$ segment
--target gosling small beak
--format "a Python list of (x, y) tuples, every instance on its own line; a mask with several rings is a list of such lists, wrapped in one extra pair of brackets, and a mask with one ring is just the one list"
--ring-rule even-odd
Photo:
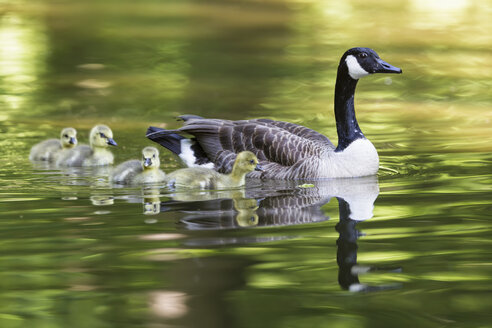
[(115, 139), (109, 138), (107, 138), (107, 143), (108, 145), (117, 146), (117, 143), (113, 140)]
[(261, 165), (259, 164), (257, 164), (255, 168), (255, 171), (263, 171), (263, 169)]
[(73, 137), (71, 137), (69, 141), (69, 144), (76, 145), (77, 143), (77, 139)]
[(143, 166), (147, 168), (148, 167), (152, 165), (152, 162), (150, 158), (145, 158), (145, 160)]
[(393, 66), (379, 58), (376, 59), (378, 66), (375, 70), (374, 73), (390, 73), (401, 74), (403, 69)]

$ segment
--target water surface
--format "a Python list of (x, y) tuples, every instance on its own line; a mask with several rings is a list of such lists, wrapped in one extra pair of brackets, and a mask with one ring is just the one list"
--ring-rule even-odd
[[(0, 217), (2, 250), (0, 256), (0, 326), (5, 327), (264, 327), (490, 327), (492, 300), (491, 210), (492, 154), (492, 67), (490, 62), (492, 7), (487, 1), (351, 1), (340, 3), (333, 1), (138, 1), (0, 1)], [(61, 169), (34, 165), (27, 160), (30, 147), (40, 140), (57, 136), (61, 128), (69, 125), (79, 129), (79, 139), (85, 143), (91, 126), (102, 121), (112, 127), (119, 146), (114, 151), (117, 162), (139, 157), (140, 150), (151, 143), (143, 136), (148, 125), (179, 127), (174, 117), (184, 113), (231, 119), (265, 117), (300, 123), (337, 140), (332, 109), (335, 74), (340, 55), (352, 46), (370, 46), (386, 61), (403, 69), (404, 75), (382, 75), (365, 78), (357, 85), (356, 106), (360, 126), (379, 151), (382, 168), (376, 178), (317, 181), (311, 189), (294, 182), (249, 181), (245, 190), (180, 192), (161, 185), (121, 188), (108, 183), (108, 169)], [(160, 158), (167, 173), (180, 165), (165, 149)]]

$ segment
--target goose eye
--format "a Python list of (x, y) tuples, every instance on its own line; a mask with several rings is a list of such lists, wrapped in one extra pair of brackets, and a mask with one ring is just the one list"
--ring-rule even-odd
[(253, 164), (256, 162), (254, 160), (250, 160), (250, 163)]
[(64, 138), (68, 138), (68, 135), (66, 134), (63, 135)]
[(154, 153), (153, 158), (156, 158), (156, 155)]
[(104, 133), (99, 133), (99, 134), (101, 138), (105, 138), (105, 137)]
[(359, 57), (364, 58), (368, 56), (367, 53), (361, 53), (360, 52)]

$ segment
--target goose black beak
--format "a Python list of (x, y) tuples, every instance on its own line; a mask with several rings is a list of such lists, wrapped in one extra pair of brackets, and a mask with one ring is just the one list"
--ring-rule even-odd
[(401, 74), (403, 69), (393, 66), (379, 58), (376, 59), (376, 60), (378, 64), (377, 66), (379, 66), (375, 69), (374, 73), (390, 73)]
[(108, 145), (117, 146), (117, 143), (113, 140), (115, 139), (109, 138), (107, 138), (107, 143)]
[(263, 171), (263, 169), (261, 165), (259, 164), (257, 164), (255, 168), (255, 171)]
[(145, 158), (143, 166), (147, 168), (148, 167), (152, 165), (152, 162), (150, 158)]
[(77, 140), (73, 137), (71, 137), (69, 141), (69, 144), (76, 145), (77, 144)]

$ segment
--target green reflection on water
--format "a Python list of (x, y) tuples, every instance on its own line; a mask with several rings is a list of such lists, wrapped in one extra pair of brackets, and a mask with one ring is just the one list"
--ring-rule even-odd
[[(490, 256), (491, 143), (492, 71), (488, 49), (492, 46), (490, 2), (466, 1), (229, 1), (202, 2), (194, 1), (44, 1), (0, 1), (0, 220), (2, 227), (0, 322), (1, 327), (99, 327), (152, 326), (251, 327), (457, 326), (472, 327), (489, 325), (492, 260)], [(381, 164), (392, 170), (381, 172), (373, 219), (355, 224), (339, 225), (339, 211), (336, 199), (321, 207), (321, 211), (301, 209), (255, 222), (246, 230), (235, 220), (239, 211), (259, 211), (239, 208), (237, 196), (204, 195), (199, 206), (211, 206), (218, 197), (226, 199), (212, 215), (189, 205), (187, 211), (176, 210), (154, 213), (152, 204), (172, 201), (174, 196), (164, 189), (150, 195), (138, 188), (112, 189), (102, 173), (90, 172), (79, 175), (73, 172), (34, 168), (26, 160), (31, 144), (55, 136), (66, 124), (76, 127), (84, 143), (92, 125), (103, 120), (112, 127), (120, 147), (114, 150), (118, 162), (137, 157), (141, 148), (149, 144), (143, 135), (149, 123), (177, 127), (174, 116), (185, 113), (234, 119), (268, 117), (301, 123), (334, 138), (336, 134), (332, 111), (334, 78), (339, 57), (345, 49), (357, 45), (373, 47), (387, 61), (404, 69), (402, 77), (373, 76), (359, 82), (356, 103), (360, 125), (380, 153)], [(299, 195), (295, 188), (262, 187), (261, 196), (269, 201), (269, 192)], [(364, 286), (385, 288), (355, 294), (346, 291), (354, 279)], [(167, 172), (179, 167), (177, 161), (164, 151), (161, 158)], [(350, 237), (359, 230), (360, 239)]]

